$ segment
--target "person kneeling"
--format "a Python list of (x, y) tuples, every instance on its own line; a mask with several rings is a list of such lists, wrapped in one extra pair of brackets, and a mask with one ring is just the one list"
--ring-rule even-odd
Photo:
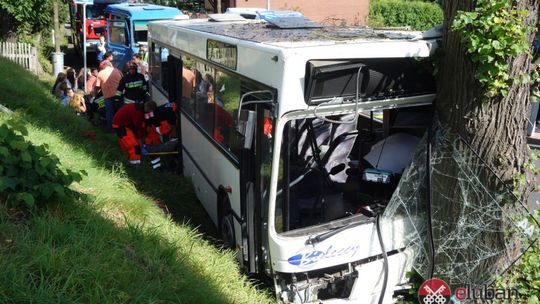
[(133, 104), (127, 104), (121, 107), (113, 117), (112, 127), (118, 137), (118, 141), (121, 149), (127, 156), (130, 164), (140, 164), (142, 156), (141, 153), (141, 143), (144, 131), (144, 104)]

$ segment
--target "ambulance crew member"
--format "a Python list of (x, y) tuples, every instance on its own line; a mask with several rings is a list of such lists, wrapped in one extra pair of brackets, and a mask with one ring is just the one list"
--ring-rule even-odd
[(122, 106), (114, 116), (112, 126), (118, 137), (118, 140), (120, 147), (127, 156), (130, 164), (140, 164), (141, 160), (141, 148), (140, 144), (144, 131), (144, 105), (132, 103)]
[(145, 121), (146, 131), (145, 144), (152, 145), (168, 141), (172, 137), (176, 137), (176, 115), (173, 107), (169, 104), (157, 108), (155, 101), (150, 101), (145, 103)]

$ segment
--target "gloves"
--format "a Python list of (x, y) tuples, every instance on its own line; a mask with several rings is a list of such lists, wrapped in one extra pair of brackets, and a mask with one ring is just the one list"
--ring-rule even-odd
[(140, 152), (141, 156), (145, 157), (148, 153), (147, 148), (146, 150), (146, 145), (142, 145), (144, 146), (141, 146)]

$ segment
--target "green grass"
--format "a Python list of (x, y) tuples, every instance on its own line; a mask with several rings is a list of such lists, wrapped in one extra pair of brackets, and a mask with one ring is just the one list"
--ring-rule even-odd
[[(0, 121), (15, 119), (23, 121), (29, 130), (28, 140), (36, 144), (46, 143), (52, 153), (58, 156), (65, 168), (84, 170), (88, 173), (80, 183), (70, 186), (78, 193), (78, 198), (70, 201), (49, 202), (45, 208), (29, 214), (6, 208), (0, 201), (0, 303), (268, 303), (273, 301), (269, 291), (256, 288), (240, 271), (232, 252), (221, 250), (209, 240), (217, 234), (205, 212), (197, 202), (189, 181), (177, 175), (155, 172), (146, 165), (137, 168), (127, 167), (113, 135), (106, 134), (69, 110), (61, 107), (49, 93), (49, 83), (40, 81), (12, 63), (0, 58), (0, 103), (15, 111), (12, 115), (0, 114)], [(81, 136), (87, 130), (94, 130), (97, 135), (95, 140)], [(166, 214), (155, 205), (158, 201), (166, 204), (170, 213)]]

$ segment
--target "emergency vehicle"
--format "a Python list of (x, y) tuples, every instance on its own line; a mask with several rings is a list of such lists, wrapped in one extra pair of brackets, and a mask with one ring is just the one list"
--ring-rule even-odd
[[(106, 26), (105, 9), (110, 4), (115, 4), (129, 1), (127, 0), (93, 0), (94, 4), (86, 4), (86, 27), (85, 31), (87, 36), (86, 41), (87, 53), (92, 53), (96, 52), (96, 43), (98, 42), (101, 35), (106, 35)], [(76, 51), (80, 54), (82, 54), (83, 48), (83, 9), (84, 5), (75, 3), (77, 1), (71, 0), (69, 3), (70, 23), (72, 31), (72, 40)]]

